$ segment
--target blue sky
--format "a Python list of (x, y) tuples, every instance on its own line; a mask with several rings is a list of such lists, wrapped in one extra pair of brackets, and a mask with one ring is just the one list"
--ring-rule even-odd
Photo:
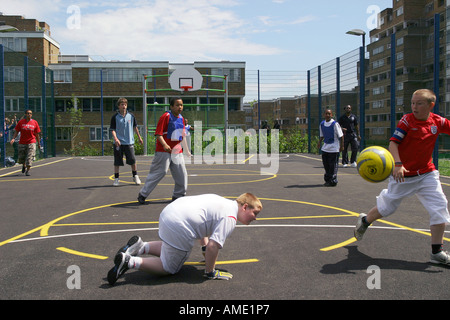
[(0, 0), (0, 11), (7, 15), (17, 14), (47, 22), (51, 28), (51, 36), (59, 43), (62, 54), (87, 54), (98, 60), (115, 60), (168, 61), (174, 63), (217, 60), (245, 61), (248, 70), (294, 70), (305, 71), (359, 47), (361, 43), (361, 37), (346, 35), (346, 31), (357, 28), (364, 30), (368, 33), (375, 20), (376, 11), (392, 6), (392, 0), (321, 0), (317, 1), (293, 0), (126, 0), (79, 1), (58, 0)]

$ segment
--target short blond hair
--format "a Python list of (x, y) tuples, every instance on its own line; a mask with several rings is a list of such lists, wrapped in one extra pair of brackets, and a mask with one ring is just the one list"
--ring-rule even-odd
[(413, 93), (413, 97), (415, 95), (419, 95), (425, 98), (428, 102), (429, 103), (436, 103), (436, 97), (435, 93), (431, 90), (427, 89), (420, 89), (418, 90), (417, 90)]
[(258, 210), (258, 212), (261, 211), (263, 206), (262, 205), (261, 201), (254, 195), (250, 193), (243, 193), (245, 194), (241, 194), (236, 200), (242, 207), (245, 204), (247, 204), (250, 208)]

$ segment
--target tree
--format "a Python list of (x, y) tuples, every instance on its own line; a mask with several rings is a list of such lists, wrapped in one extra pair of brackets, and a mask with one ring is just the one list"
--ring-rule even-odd
[(57, 115), (57, 122), (63, 122), (68, 123), (68, 128), (70, 136), (71, 144), (71, 148), (69, 151), (72, 155), (75, 151), (76, 145), (77, 147), (76, 139), (79, 133), (84, 129), (84, 125), (82, 120), (83, 116), (82, 109), (78, 109), (79, 100), (72, 94), (71, 102), (73, 107), (68, 108), (63, 121), (61, 115)]

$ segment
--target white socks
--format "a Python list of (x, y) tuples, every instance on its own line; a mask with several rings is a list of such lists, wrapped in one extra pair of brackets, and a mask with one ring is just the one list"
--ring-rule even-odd
[(150, 246), (149, 242), (145, 242), (143, 246), (141, 246), (137, 254), (137, 256), (131, 256), (128, 264), (128, 268), (133, 269), (139, 269), (143, 259), (139, 257), (138, 256), (141, 255), (148, 254), (150, 250)]
[(128, 268), (133, 269), (139, 269), (143, 259), (139, 257), (137, 257), (131, 256), (129, 261), (128, 264)]
[(150, 250), (150, 244), (149, 242), (145, 242), (143, 246), (141, 246), (137, 255), (139, 255), (148, 254)]

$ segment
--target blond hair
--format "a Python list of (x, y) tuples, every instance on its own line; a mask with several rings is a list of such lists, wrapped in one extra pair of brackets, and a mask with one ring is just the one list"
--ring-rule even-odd
[(413, 94), (413, 96), (415, 95), (419, 95), (425, 98), (428, 102), (429, 103), (435, 103), (436, 101), (436, 97), (435, 93), (431, 90), (427, 89), (418, 89), (420, 90), (416, 90)]
[(262, 210), (262, 204), (260, 200), (257, 197), (250, 193), (243, 193), (245, 194), (241, 194), (236, 200), (242, 207), (245, 203), (246, 204), (251, 208), (260, 211)]

